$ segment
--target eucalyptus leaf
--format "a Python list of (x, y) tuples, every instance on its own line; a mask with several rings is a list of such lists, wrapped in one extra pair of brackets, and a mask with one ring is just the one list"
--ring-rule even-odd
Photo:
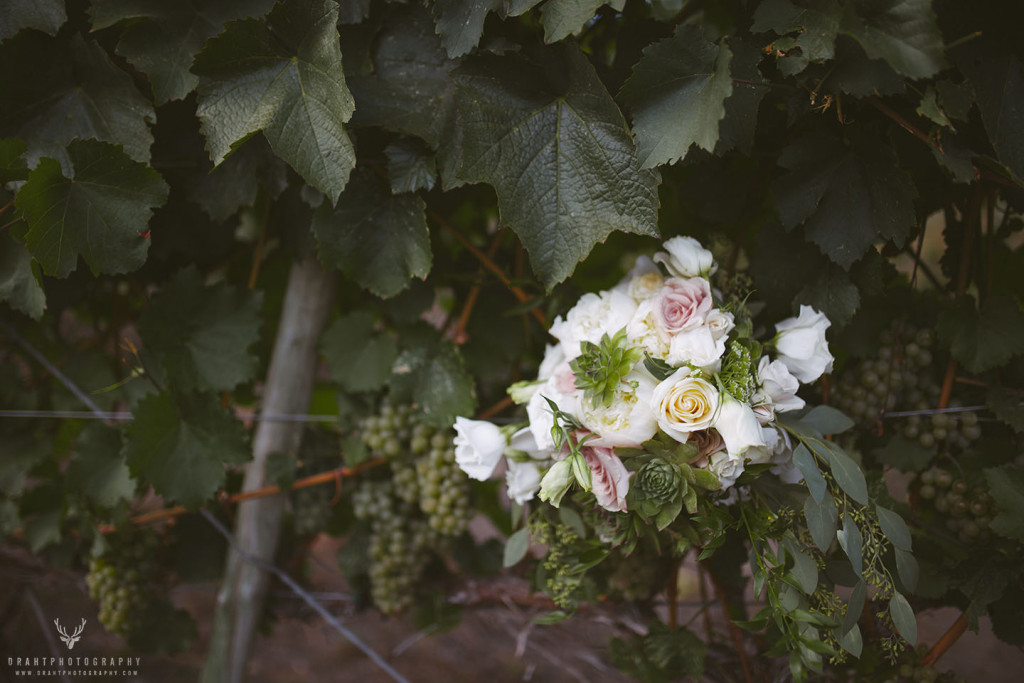
[(840, 545), (846, 554), (850, 562), (852, 568), (855, 574), (860, 575), (863, 570), (863, 563), (862, 548), (863, 542), (861, 532), (854, 521), (846, 511), (843, 515), (843, 528), (836, 532)]
[(825, 492), (821, 501), (817, 501), (810, 495), (806, 500), (804, 506), (804, 513), (812, 538), (819, 549), (826, 553), (834, 540), (837, 527), (838, 513), (834, 500), (830, 494)]
[(805, 482), (813, 500), (818, 503), (822, 503), (827, 492), (826, 483), (811, 452), (802, 442), (793, 452), (793, 463), (799, 470), (804, 477)]
[(503, 567), (508, 568), (513, 566), (522, 560), (525, 556), (529, 549), (530, 541), (529, 530), (525, 527), (518, 530), (509, 536), (504, 547), (503, 560)]
[(890, 600), (889, 607), (889, 612), (899, 634), (912, 646), (916, 644), (917, 640), (917, 622), (913, 611), (909, 603), (901, 593), (895, 592)]
[(875, 509), (878, 517), (879, 525), (882, 531), (895, 548), (901, 550), (909, 552), (912, 546), (912, 541), (909, 529), (902, 517), (898, 514), (890, 510), (879, 505), (875, 505)]

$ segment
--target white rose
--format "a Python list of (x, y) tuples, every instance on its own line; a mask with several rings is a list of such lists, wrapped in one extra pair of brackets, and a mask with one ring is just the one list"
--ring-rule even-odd
[(598, 438), (587, 440), (589, 445), (605, 447), (637, 447), (654, 436), (658, 427), (650, 402), (656, 382), (645, 372), (634, 370), (627, 375), (616, 390), (612, 403), (608, 406), (601, 404), (594, 406), (587, 400), (581, 401), (579, 418), (584, 427), (598, 435)]
[(705, 321), (706, 326), (710, 329), (711, 333), (715, 340), (723, 339), (735, 327), (734, 314), (720, 309), (712, 309), (707, 315)]
[[(764, 439), (761, 426), (750, 406), (737, 400), (727, 393), (722, 396), (722, 404), (713, 425), (725, 442), (726, 450), (732, 457), (739, 457), (758, 458), (767, 455), (767, 446)], [(749, 453), (753, 449), (755, 453)]]
[(654, 261), (663, 264), (671, 275), (678, 277), (706, 277), (714, 273), (717, 269), (712, 253), (701, 245), (699, 241), (691, 237), (678, 236), (667, 240), (663, 245), (667, 252), (658, 252), (654, 257)]
[(519, 506), (534, 498), (535, 494), (539, 491), (541, 482), (541, 470), (537, 463), (529, 461), (523, 462), (509, 460), (506, 475), (507, 490), (509, 499), (514, 500)]
[(795, 318), (790, 318), (776, 324), (775, 346), (779, 353), (779, 360), (783, 362), (792, 375), (802, 382), (807, 383), (814, 381), (824, 373), (832, 371), (833, 357), (830, 353), (824, 332), (831, 324), (825, 315), (806, 305), (801, 305), (799, 316)]
[(456, 417), (455, 425), (456, 435), (454, 439), (456, 461), (460, 468), (471, 478), (482, 481), (487, 479), (493, 472), (505, 449), (507, 442), (505, 437), (497, 426), (489, 422)]
[(554, 443), (551, 432), (554, 422), (552, 411), (546, 399), (553, 401), (562, 412), (573, 415), (578, 415), (580, 393), (574, 387), (570, 390), (565, 379), (565, 369), (569, 366), (565, 364), (547, 380), (541, 388), (532, 396), (527, 404), (527, 413), (529, 421), (529, 428), (540, 450), (554, 450)]
[(667, 360), (670, 364), (676, 367), (689, 364), (712, 374), (720, 370), (722, 357), (725, 351), (726, 336), (715, 339), (710, 328), (706, 326), (698, 328), (681, 332), (671, 339), (670, 349)]
[(731, 488), (744, 470), (744, 459), (741, 457), (735, 457), (724, 451), (720, 451), (710, 455), (707, 469), (716, 475), (721, 483), (721, 490), (725, 490)]
[(655, 321), (651, 299), (641, 301), (626, 328), (626, 337), (630, 346), (641, 348), (654, 358), (663, 359), (667, 358), (670, 346), (669, 339), (666, 335), (661, 334)]
[(656, 386), (651, 396), (651, 405), (659, 426), (663, 432), (680, 442), (686, 442), (690, 432), (701, 430), (712, 426), (719, 406), (719, 393), (715, 387), (705, 380), (691, 376), (689, 368), (681, 368)]
[[(630, 296), (639, 302), (654, 293), (660, 288), (663, 277), (657, 265), (647, 256), (639, 256), (632, 268), (627, 275), (612, 289)], [(653, 286), (653, 291), (647, 292)], [(654, 281), (659, 283), (654, 285)]]
[(615, 512), (627, 510), (626, 497), (628, 492), (630, 475), (621, 461), (610, 448), (583, 447), (582, 452), (585, 460), (591, 471), (592, 492), (600, 506), (607, 510)]
[(599, 343), (604, 334), (613, 335), (628, 324), (636, 309), (637, 303), (626, 294), (614, 290), (603, 292), (599, 295), (591, 293), (584, 294), (577, 303), (566, 315), (564, 321), (560, 315), (554, 322), (549, 333), (560, 341), (566, 358), (572, 359), (580, 355), (582, 341)]

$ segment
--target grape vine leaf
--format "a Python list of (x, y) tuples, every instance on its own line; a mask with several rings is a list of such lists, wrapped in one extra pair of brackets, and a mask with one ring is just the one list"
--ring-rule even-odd
[(287, 187), (289, 176), (288, 166), (275, 155), (263, 135), (258, 133), (252, 136), (239, 146), (219, 165), (197, 179), (190, 196), (214, 221), (224, 221), (236, 213), (240, 208), (254, 205), (261, 186), (271, 198), (277, 198)]
[(459, 121), (463, 133), (461, 178), (490, 183), (497, 193), (502, 223), (511, 226), (528, 250), (534, 271), (548, 290), (567, 277), (596, 244), (616, 230), (657, 236), (658, 173), (638, 168), (634, 149), (621, 114), (588, 61), (574, 45), (560, 44), (548, 49), (545, 69), (518, 56), (479, 56), (466, 61), (455, 73)]
[(348, 1), (339, 3), (339, 23), (344, 24), (358, 24), (365, 20), (370, 14), (370, 10), (371, 0), (346, 0)]
[(966, 52), (965, 56), (956, 61), (973, 86), (983, 124), (998, 158), (1011, 169), (1018, 179), (1024, 179), (1024, 93), (1024, 68), (1018, 58), (1012, 54), (980, 58), (973, 52)]
[(889, 439), (884, 446), (873, 451), (873, 456), (884, 465), (894, 467), (907, 472), (919, 471), (924, 469), (935, 454), (935, 448), (928, 449), (922, 446), (916, 441), (912, 441), (898, 434)]
[(0, 185), (13, 181), (24, 180), (28, 178), (29, 170), (23, 156), (27, 148), (25, 142), (19, 138), (1, 138), (0, 143)]
[(1008, 538), (1024, 540), (1024, 467), (1009, 465), (1005, 467), (985, 469), (985, 476), (989, 486), (989, 492), (995, 502), (999, 512), (992, 520), (990, 524), (992, 531)]
[(421, 189), (429, 190), (433, 188), (436, 182), (436, 164), (434, 156), (427, 150), (422, 142), (414, 138), (405, 138), (388, 145), (385, 149), (385, 154), (387, 161), (388, 175), (393, 193), (414, 192)]
[[(544, 28), (546, 42), (553, 43), (572, 35), (578, 35), (586, 23), (593, 18), (598, 9), (604, 4), (606, 0), (547, 0), (541, 8), (541, 22)], [(607, 3), (617, 11), (621, 11), (626, 0), (619, 0)]]
[(196, 508), (213, 495), (223, 484), (225, 477), (225, 465), (241, 465), (249, 459), (241, 423), (220, 409), (218, 399), (212, 395), (181, 395), (174, 397), (166, 393), (148, 395), (141, 400), (134, 411), (134, 420), (127, 426), (122, 452), (133, 475), (150, 483), (158, 493), (191, 509)]
[(38, 269), (24, 245), (18, 243), (7, 236), (0, 235), (0, 301), (6, 301), (9, 306), (24, 313), (36, 320), (40, 319), (46, 307), (46, 299), (40, 280)]
[[(4, 95), (0, 100), (0, 134), (21, 137), (27, 145), (26, 158), (30, 167), (43, 156), (59, 159), (65, 172), (70, 172), (70, 163), (64, 148), (73, 140), (93, 138), (122, 146), (129, 157), (137, 161), (148, 162), (153, 138), (148, 125), (156, 119), (153, 106), (135, 87), (131, 77), (113, 63), (98, 44), (75, 33), (69, 41), (54, 39), (29, 30), (4, 44), (0, 51), (0, 90)], [(25, 67), (32, 64), (32, 77), (26, 77)]]
[(1019, 434), (1024, 434), (1024, 407), (1020, 396), (1001, 387), (989, 386), (986, 397), (986, 403), (998, 419), (1009, 426)]
[(133, 271), (144, 263), (149, 246), (147, 225), (153, 210), (166, 202), (169, 187), (156, 171), (144, 164), (130, 159), (120, 147), (95, 140), (74, 140), (67, 146), (66, 155), (74, 172), (71, 178), (64, 177), (58, 160), (45, 158), (40, 161), (16, 197), (16, 205), (26, 218), (28, 227), (24, 243), (46, 274), (62, 278), (74, 271), (80, 254), (94, 273), (118, 274)]
[(152, 299), (139, 318), (138, 328), (146, 349), (165, 372), (177, 389), (185, 391), (197, 390), (228, 391), (254, 377), (259, 365), (259, 358), (248, 350), (259, 340), (262, 304), (262, 293), (238, 289), (227, 282), (205, 287), (198, 271), (191, 266), (180, 271)]
[(779, 68), (782, 74), (788, 76), (797, 74), (804, 70), (810, 62), (820, 62), (833, 58), (835, 49), (835, 42), (842, 16), (842, 10), (837, 0), (816, 0), (798, 5), (788, 0), (767, 0), (760, 4), (755, 12), (751, 30), (756, 33), (771, 31), (783, 37), (773, 42), (771, 47), (780, 53)]
[(64, 0), (6, 0), (0, 4), (0, 42), (8, 39), (24, 29), (35, 29), (54, 36), (67, 19)]
[(418, 136), (437, 150), (454, 124), (455, 100), (455, 87), (448, 70), (455, 64), (447, 58), (425, 9), (409, 6), (400, 13), (387, 17), (372, 42), (359, 44), (367, 51), (364, 59), (352, 58), (362, 54), (354, 45), (351, 52), (356, 53), (350, 57), (346, 42), (346, 78), (358, 104), (351, 123), (361, 125), (378, 125), (390, 130)]
[(198, 83), (197, 77), (189, 71), (194, 58), (207, 39), (220, 33), (227, 21), (266, 14), (274, 3), (269, 0), (198, 0), (176, 2), (164, 2), (160, 0), (93, 0), (90, 8), (93, 30), (99, 30), (126, 20), (116, 51), (149, 77), (156, 103), (160, 104), (169, 100), (184, 98)]
[(454, 59), (471, 51), (478, 44), (483, 33), (485, 19), (490, 12), (501, 10), (503, 0), (436, 0), (433, 4), (437, 33), (440, 37), (448, 56)]
[(808, 305), (824, 313), (837, 328), (842, 327), (849, 323), (860, 304), (860, 292), (856, 284), (852, 282), (848, 273), (833, 264), (827, 264), (819, 272), (818, 276), (804, 287), (796, 296), (793, 301), (795, 305)]
[(321, 337), (320, 348), (331, 376), (340, 386), (349, 391), (374, 391), (384, 386), (389, 377), (398, 352), (395, 342), (390, 336), (374, 332), (374, 316), (369, 311), (357, 310), (334, 321)]
[(693, 144), (707, 151), (713, 151), (719, 136), (719, 123), (726, 114), (725, 102), (733, 90), (730, 72), (731, 51), (724, 41), (716, 44), (705, 39), (701, 28), (682, 23), (671, 37), (646, 48), (619, 93), (619, 99), (632, 111), (638, 156), (644, 169), (683, 159)]
[(1024, 352), (1024, 314), (1014, 300), (1004, 295), (996, 294), (986, 299), (979, 312), (970, 296), (963, 296), (940, 313), (937, 323), (939, 339), (949, 347), (954, 357), (970, 371), (980, 373), (1002, 365), (1015, 356)]
[(419, 405), (427, 422), (441, 427), (450, 426), (456, 417), (473, 415), (476, 403), (473, 378), (466, 369), (460, 352), (449, 340), (432, 338), (402, 352), (394, 363), (390, 386), (391, 395), (398, 400), (409, 400)]
[(358, 170), (334, 208), (323, 203), (314, 215), (312, 225), (320, 260), (326, 267), (340, 269), (364, 288), (383, 298), (394, 296), (408, 287), (412, 277), (425, 278), (430, 271), (432, 260), (429, 232), (426, 222), (424, 201), (416, 194), (407, 193), (395, 195), (368, 171)]
[(354, 111), (354, 101), (345, 83), (337, 26), (338, 4), (329, 0), (283, 0), (263, 19), (248, 18), (230, 22), (221, 34), (207, 41), (193, 63), (192, 72), (199, 76), (197, 113), (214, 163), (219, 165), (238, 143), (261, 129), (276, 153), (312, 185), (334, 200), (342, 192), (355, 162), (355, 153), (344, 126)]
[(729, 66), (733, 80), (731, 93), (724, 101), (725, 114), (718, 126), (718, 139), (714, 151), (719, 156), (733, 149), (737, 149), (745, 154), (749, 154), (754, 142), (760, 104), (771, 88), (757, 85), (764, 81), (758, 69), (764, 52), (746, 41), (733, 37), (728, 44), (733, 56)]
[(873, 139), (847, 144), (835, 137), (813, 132), (797, 139), (783, 151), (778, 163), (789, 172), (778, 178), (773, 187), (779, 218), (789, 230), (803, 223), (805, 235), (828, 257), (847, 270), (870, 249), (879, 236), (902, 245), (916, 220), (914, 205), (917, 194), (914, 184), (898, 166), (892, 152)]
[(932, 8), (932, 0), (864, 0), (866, 1), (847, 3), (839, 31), (857, 41), (870, 59), (884, 59), (896, 72), (913, 79), (929, 78), (945, 66), (943, 38)]
[(86, 427), (80, 434), (67, 470), (67, 477), (70, 487), (84, 495), (95, 504), (102, 507), (112, 507), (123, 501), (129, 501), (134, 497), (135, 485), (122, 454), (122, 440), (120, 431), (104, 425), (95, 423)]

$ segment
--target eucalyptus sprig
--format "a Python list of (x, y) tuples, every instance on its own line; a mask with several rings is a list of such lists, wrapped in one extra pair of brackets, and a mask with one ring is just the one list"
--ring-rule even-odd
[(624, 327), (610, 337), (605, 333), (598, 345), (588, 341), (581, 342), (581, 354), (569, 364), (576, 377), (575, 386), (584, 392), (585, 399), (590, 401), (593, 406), (603, 405), (610, 406), (614, 399), (616, 390), (625, 377), (639, 361), (643, 359), (643, 351), (638, 348), (631, 348), (626, 345), (626, 331)]

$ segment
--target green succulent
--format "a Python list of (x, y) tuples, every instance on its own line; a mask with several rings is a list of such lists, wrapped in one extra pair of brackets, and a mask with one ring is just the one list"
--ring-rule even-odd
[(610, 406), (614, 399), (617, 388), (624, 378), (643, 357), (643, 350), (626, 346), (626, 332), (624, 327), (611, 337), (605, 332), (599, 344), (587, 341), (581, 343), (582, 354), (569, 363), (576, 377), (575, 385), (594, 406), (602, 405)]

